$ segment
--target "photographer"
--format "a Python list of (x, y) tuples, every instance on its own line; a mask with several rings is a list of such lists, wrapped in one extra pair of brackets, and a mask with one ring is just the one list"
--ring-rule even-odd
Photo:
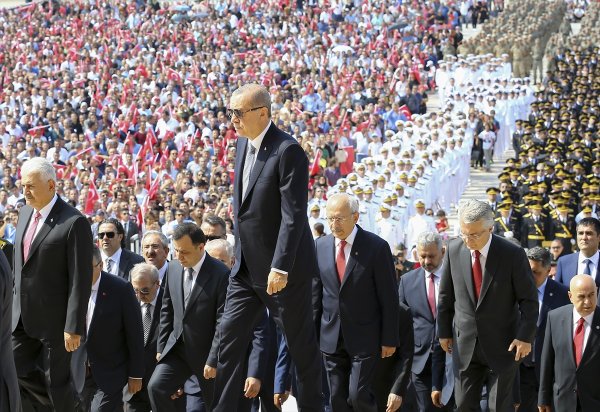
[(397, 280), (403, 275), (408, 272), (415, 268), (415, 263), (410, 261), (406, 260), (406, 248), (404, 244), (400, 243), (396, 249), (394, 256), (394, 262), (396, 273)]

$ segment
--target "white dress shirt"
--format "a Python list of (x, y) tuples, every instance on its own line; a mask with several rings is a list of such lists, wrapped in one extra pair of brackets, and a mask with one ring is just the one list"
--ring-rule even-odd
[[(591, 331), (591, 326), (594, 314), (594, 311), (592, 313), (584, 317), (584, 338), (582, 350), (582, 356), (585, 352), (586, 345)], [(573, 323), (572, 332), (573, 339), (574, 339), (578, 321), (582, 316), (577, 312), (575, 308), (573, 308), (573, 314), (572, 325)]]
[(102, 274), (101, 273), (97, 280), (92, 286), (90, 297), (88, 302), (88, 306), (86, 318), (86, 330), (89, 331), (90, 325), (93, 317), (99, 285)]
[[(198, 263), (192, 267), (194, 271), (193, 274), (192, 281), (192, 285), (190, 291), (190, 296), (195, 286), (197, 277), (201, 268), (203, 263), (204, 263), (206, 255), (205, 251), (202, 257)], [(186, 275), (185, 271), (189, 268), (184, 268), (184, 278)]]
[[(492, 235), (491, 234), (486, 244), (479, 250), (480, 254), (480, 255), (479, 259), (482, 271), (482, 276), (485, 271), (486, 264), (492, 239)], [(475, 261), (475, 255), (474, 250), (471, 250), (471, 265), (472, 267)]]
[(165, 261), (164, 265), (158, 270), (159, 276), (159, 285), (162, 285), (163, 280), (168, 268), (168, 261)]
[[(103, 269), (104, 271), (113, 275), (117, 275), (118, 277), (119, 272), (120, 258), (122, 253), (122, 249), (120, 247), (111, 257), (107, 256), (102, 250), (101, 253), (103, 264)], [(109, 257), (112, 261), (112, 265), (111, 270), (110, 272), (106, 270), (107, 268), (107, 260)]]
[(586, 266), (585, 260), (590, 259), (591, 263), (590, 264), (590, 274), (595, 281), (597, 271), (600, 251), (596, 251), (596, 253), (589, 258), (587, 258), (582, 254), (584, 253), (579, 252), (578, 257), (578, 269), (576, 274), (583, 274)]
[[(346, 243), (344, 250), (345, 261), (346, 265), (347, 265), (353, 244), (358, 230), (356, 224), (349, 236), (345, 239)], [(335, 258), (337, 259), (341, 244), (342, 239), (335, 238)]]

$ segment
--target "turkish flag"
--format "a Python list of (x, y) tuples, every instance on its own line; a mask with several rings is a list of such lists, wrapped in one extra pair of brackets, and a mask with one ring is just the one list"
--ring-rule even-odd
[(399, 108), (401, 113), (405, 116), (408, 121), (412, 121), (412, 114), (407, 105), (403, 105)]
[(353, 171), (353, 166), (355, 158), (354, 148), (352, 147), (343, 147), (342, 150), (346, 151), (347, 155), (346, 157), (346, 161), (342, 163), (340, 163), (340, 171), (343, 177), (347, 175)]
[(321, 158), (322, 154), (321, 150), (319, 149), (318, 148), (313, 162), (310, 168), (310, 171), (309, 176), (313, 176), (317, 174), (319, 171), (320, 165), (319, 167), (319, 162)]
[(92, 175), (90, 178), (90, 184), (88, 193), (85, 205), (85, 213), (89, 215), (93, 213), (94, 212), (94, 208), (95, 202), (99, 200), (100, 198), (97, 189), (95, 185), (94, 178)]

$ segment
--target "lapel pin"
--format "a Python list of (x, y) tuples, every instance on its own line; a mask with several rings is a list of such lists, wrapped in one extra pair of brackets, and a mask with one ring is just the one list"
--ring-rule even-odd
[(553, 293), (551, 292), (550, 291), (549, 296), (553, 296)]
[(51, 224), (53, 222), (53, 218), (51, 218), (50, 220)]
[(597, 330), (600, 329), (600, 326), (597, 325), (596, 328)]
[(106, 296), (106, 292), (104, 292), (103, 291), (102, 296)]

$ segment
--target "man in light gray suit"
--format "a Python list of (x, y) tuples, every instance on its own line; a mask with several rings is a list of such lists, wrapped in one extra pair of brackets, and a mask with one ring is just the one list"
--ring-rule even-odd
[(443, 265), (438, 302), (438, 328), (441, 348), (453, 355), (456, 405), (459, 411), (470, 411), (478, 408), (484, 381), (488, 382), (490, 412), (514, 410), (512, 392), (513, 384), (519, 361), (531, 351), (531, 343), (535, 336), (538, 307), (537, 293), (526, 255), (523, 249), (511, 242), (492, 234), (494, 214), (489, 204), (475, 200), (468, 200), (460, 207), (459, 214), (461, 238), (449, 241)]

